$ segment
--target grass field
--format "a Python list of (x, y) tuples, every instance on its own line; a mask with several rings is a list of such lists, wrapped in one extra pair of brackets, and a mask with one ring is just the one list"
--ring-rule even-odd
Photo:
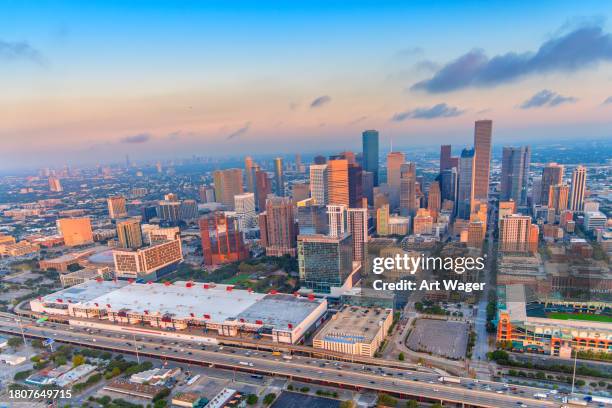
[(595, 321), (597, 322), (612, 323), (612, 317), (607, 315), (587, 314), (576, 314), (568, 313), (554, 312), (549, 314), (548, 312), (547, 317), (552, 319), (567, 320)]

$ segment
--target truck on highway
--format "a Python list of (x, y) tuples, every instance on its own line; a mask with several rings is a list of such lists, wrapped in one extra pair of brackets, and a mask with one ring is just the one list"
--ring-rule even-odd
[(438, 379), (439, 382), (448, 383), (453, 383), (458, 384), (461, 382), (460, 378), (454, 377), (444, 376), (440, 376)]
[(547, 394), (543, 393), (535, 393), (533, 396), (534, 398), (539, 399), (545, 399), (547, 398)]
[(285, 354), (281, 357), (284, 359), (287, 360), (291, 360), (294, 358), (291, 355)]
[(239, 364), (245, 366), (253, 367), (253, 363), (240, 361)]

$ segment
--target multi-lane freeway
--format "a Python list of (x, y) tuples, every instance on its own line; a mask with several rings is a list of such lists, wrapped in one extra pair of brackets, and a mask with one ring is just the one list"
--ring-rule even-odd
[(510, 386), (499, 383), (462, 378), (458, 384), (441, 383), (434, 373), (378, 367), (345, 362), (332, 361), (302, 356), (294, 356), (288, 360), (272, 353), (217, 345), (203, 345), (187, 341), (174, 341), (145, 336), (133, 337), (116, 332), (81, 328), (55, 323), (36, 324), (33, 320), (22, 318), (22, 325), (12, 316), (3, 313), (0, 317), (0, 332), (20, 335), (22, 326), (26, 336), (34, 338), (53, 338), (57, 341), (133, 354), (167, 360), (172, 360), (269, 375), (277, 375), (295, 379), (356, 389), (370, 390), (426, 400), (450, 402), (479, 407), (560, 407), (562, 403), (551, 396), (545, 399), (535, 399), (534, 394), (544, 392), (540, 389), (520, 386)]

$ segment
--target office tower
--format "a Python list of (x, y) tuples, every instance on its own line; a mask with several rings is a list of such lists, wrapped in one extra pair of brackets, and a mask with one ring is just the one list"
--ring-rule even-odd
[(467, 232), (467, 246), (470, 248), (482, 249), (482, 246), (485, 238), (485, 234), (486, 230), (484, 222), (479, 220), (473, 220), (469, 222)]
[(302, 283), (302, 287), (308, 288), (320, 293), (330, 293), (332, 287), (341, 287), (352, 272), (352, 266), (353, 250), (352, 237), (349, 233), (339, 237), (333, 237), (322, 235), (300, 235), (298, 238), (298, 262), (300, 279)]
[(253, 161), (251, 157), (246, 155), (245, 160), (245, 169), (246, 187), (246, 191), (249, 192), (254, 192), (254, 182), (252, 169), (253, 165)]
[(436, 219), (441, 208), (441, 194), (440, 185), (438, 181), (433, 181), (430, 185), (428, 193), (427, 206), (428, 209), (433, 218)]
[(584, 228), (588, 231), (593, 231), (599, 229), (605, 229), (608, 219), (606, 215), (599, 211), (589, 212), (585, 211), (584, 216), (584, 223), (583, 221)]
[(416, 167), (415, 163), (411, 162), (412, 163), (403, 163), (400, 167), (400, 214), (403, 216), (414, 216), (418, 208), (420, 207), (417, 201), (417, 190)]
[(367, 171), (362, 171), (362, 185), (363, 195), (367, 200), (368, 205), (371, 206), (374, 204), (374, 173)]
[(181, 201), (179, 209), (180, 213), (180, 220), (186, 221), (193, 220), (197, 219), (199, 215), (197, 201), (190, 199)]
[(422, 208), (417, 211), (416, 215), (413, 220), (413, 233), (416, 235), (428, 235), (432, 234), (433, 228), (433, 218), (430, 213), (428, 209)]
[(474, 170), (473, 195), (474, 199), (487, 203), (488, 199), (490, 173), (490, 169), (492, 142), (492, 120), (479, 120), (475, 122), (474, 143)]
[(256, 206), (258, 211), (265, 211), (266, 202), (268, 195), (272, 193), (272, 184), (266, 172), (261, 170), (257, 170), (255, 174), (255, 182), (256, 186), (255, 193)]
[(337, 156), (332, 156), (327, 164), (328, 179), (327, 188), (327, 196), (328, 204), (333, 205), (344, 205), (348, 207), (350, 203), (349, 200), (349, 182), (348, 161)]
[(165, 200), (158, 203), (157, 211), (158, 217), (162, 220), (170, 223), (175, 224), (179, 222), (181, 218), (181, 203), (177, 201), (165, 201)]
[(463, 149), (460, 159), (460, 169), (458, 181), (458, 189), (456, 206), (457, 217), (465, 220), (469, 219), (474, 199), (474, 171), (475, 157), (473, 149)]
[(353, 242), (353, 260), (361, 262), (365, 259), (366, 246), (368, 241), (368, 208), (348, 208), (346, 211), (346, 218), (347, 232), (351, 234)]
[(296, 203), (299, 234), (305, 235), (320, 234), (328, 234), (328, 218), (326, 206), (316, 204), (313, 198), (308, 198), (308, 199), (300, 201)]
[(199, 224), (202, 243), (204, 265), (215, 265), (243, 260), (248, 257), (248, 251), (244, 244), (242, 234), (239, 229), (238, 222), (236, 217), (220, 212), (215, 212), (199, 219)]
[(180, 239), (169, 241), (155, 242), (152, 246), (136, 249), (119, 249), (113, 250), (113, 256), (115, 268), (115, 274), (118, 278), (131, 279), (137, 279), (141, 281), (155, 281), (176, 270), (177, 266), (182, 262), (183, 257)]
[(503, 252), (512, 253), (522, 253), (533, 252), (537, 251), (539, 229), (536, 225), (532, 225), (530, 216), (526, 216), (514, 214), (506, 216), (499, 221), (499, 250)]
[(261, 245), (266, 248), (266, 255), (271, 256), (281, 256), (288, 255), (294, 257), (296, 256), (296, 249), (297, 227), (294, 212), (294, 205), (292, 200), (287, 197), (278, 197), (274, 196), (269, 198), (266, 203), (266, 210), (259, 215), (259, 223), (261, 234)]
[(135, 218), (117, 222), (117, 235), (120, 248), (128, 248), (135, 249), (139, 248), (143, 246), (143, 240), (140, 222), (140, 220)]
[(53, 192), (59, 192), (63, 191), (62, 185), (61, 184), (60, 179), (54, 176), (50, 176), (48, 179), (49, 187), (50, 191)]
[(234, 206), (239, 225), (240, 230), (243, 231), (257, 227), (257, 214), (255, 208), (255, 197), (253, 192), (236, 195), (234, 198), (235, 201)]
[(56, 223), (59, 234), (63, 237), (66, 246), (75, 246), (93, 243), (93, 235), (90, 218), (88, 217), (82, 217), (80, 218), (64, 218), (58, 219)]
[(579, 165), (574, 170), (572, 173), (571, 189), (570, 198), (570, 210), (577, 212), (584, 212), (584, 200), (586, 188), (586, 167)]
[(301, 156), (298, 152), (295, 156), (295, 162), (296, 172), (301, 173), (302, 173), (302, 163)]
[(310, 166), (310, 184), (311, 196), (315, 201), (316, 204), (321, 205), (328, 205), (327, 189), (328, 181), (328, 168), (327, 164), (314, 164)]
[(235, 195), (243, 193), (242, 170), (235, 167), (234, 169), (218, 170), (213, 173), (213, 177), (215, 186), (215, 194), (216, 200), (231, 209), (233, 209)]
[(351, 151), (344, 151), (337, 155), (338, 156), (343, 159), (346, 159), (348, 164), (349, 165), (353, 164), (357, 164), (355, 153)]
[(349, 202), (349, 206), (353, 208), (357, 208), (363, 206), (363, 170), (358, 164), (354, 163), (349, 163), (348, 172), (348, 182)]
[(282, 197), (285, 195), (285, 183), (283, 169), (283, 162), (281, 156), (274, 159), (275, 182), (274, 191), (277, 196)]
[(440, 152), (440, 165), (439, 170), (441, 174), (445, 170), (451, 169), (452, 167), (458, 168), (459, 158), (457, 157), (451, 157), (451, 145), (441, 145)]
[(292, 186), (292, 194), (291, 194), (294, 201), (295, 202), (301, 201), (306, 199), (310, 197), (310, 183), (306, 182), (302, 182), (304, 183), (294, 183)]
[(564, 166), (556, 163), (550, 163), (543, 169), (540, 190), (540, 199), (539, 204), (544, 206), (548, 206), (548, 201), (550, 194), (550, 187), (556, 185), (561, 184), (563, 179)]
[(199, 193), (200, 201), (203, 203), (210, 203), (215, 202), (215, 195), (214, 188), (209, 186), (204, 186), (204, 185), (199, 187)]
[(384, 204), (376, 210), (376, 229), (377, 235), (382, 236), (389, 235), (389, 204)]
[(569, 196), (569, 186), (562, 184), (551, 186), (549, 192), (548, 207), (555, 210), (555, 214), (560, 214), (561, 211), (567, 210), (568, 206)]
[(401, 166), (405, 161), (405, 155), (400, 152), (390, 152), (387, 156), (387, 183), (389, 190), (389, 200), (391, 209), (397, 209), (400, 205), (399, 201), (401, 178)]
[(338, 237), (343, 235), (346, 231), (346, 220), (345, 216), (347, 207), (343, 205), (327, 205), (328, 223), (328, 234), (333, 237)]
[(157, 211), (157, 207), (155, 206), (146, 206), (141, 208), (141, 213), (142, 221), (144, 222), (148, 222), (152, 219), (158, 217)]
[(388, 220), (388, 235), (404, 236), (408, 234), (410, 230), (410, 225), (411, 217), (405, 216), (407, 217), (399, 216), (390, 216)]
[(327, 159), (324, 156), (318, 155), (313, 158), (313, 163), (316, 165), (322, 165), (327, 163)]
[(441, 196), (442, 200), (449, 200), (455, 203), (457, 199), (458, 181), (458, 167), (452, 167), (452, 168), (443, 170), (440, 176), (440, 184)]
[(499, 201), (498, 218), (498, 223), (499, 225), (499, 220), (509, 215), (516, 214), (516, 203), (513, 201)]
[(362, 133), (362, 145), (363, 165), (363, 169), (368, 172), (372, 173), (373, 177), (373, 185), (378, 187), (379, 183), (379, 133), (375, 130), (367, 130)]
[(521, 147), (503, 147), (500, 193), (500, 200), (512, 200), (520, 206), (527, 206), (528, 184), (531, 152), (529, 146)]
[(122, 196), (116, 196), (107, 198), (107, 204), (109, 216), (112, 220), (113, 219), (123, 218), (127, 216), (126, 199)]
[(141, 226), (141, 229), (144, 237), (143, 242), (150, 244), (155, 244), (160, 242), (177, 240), (180, 239), (180, 227), (160, 227), (159, 225), (151, 224), (145, 224)]

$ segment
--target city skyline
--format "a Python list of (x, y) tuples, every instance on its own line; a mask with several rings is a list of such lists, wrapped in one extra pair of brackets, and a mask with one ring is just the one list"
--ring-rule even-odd
[(525, 142), (609, 137), (612, 128), (609, 65), (612, 58), (612, 40), (608, 20), (612, 6), (590, 1), (578, 7), (568, 2), (544, 2), (530, 6), (527, 14), (522, 4), (503, 5), (505, 20), (499, 21), (499, 12), (472, 5), (445, 4), (447, 14), (431, 6), (360, 2), (348, 8), (315, 2), (300, 6), (281, 3), (262, 6), (185, 3), (181, 6), (156, 4), (145, 7), (93, 2), (84, 10), (44, 2), (36, 6), (14, 3), (7, 7), (13, 18), (0, 28), (0, 68), (4, 93), (0, 97), (0, 137), (4, 144), (1, 170), (68, 163), (78, 165), (112, 161), (118, 150), (137, 160), (168, 158), (169, 150), (176, 156), (196, 154), (207, 156), (268, 153), (315, 152), (323, 143), (328, 150), (358, 149), (362, 130), (379, 130), (381, 151), (392, 144), (401, 146), (448, 143), (465, 146), (471, 135), (471, 124), (477, 119), (493, 119), (497, 145)]

